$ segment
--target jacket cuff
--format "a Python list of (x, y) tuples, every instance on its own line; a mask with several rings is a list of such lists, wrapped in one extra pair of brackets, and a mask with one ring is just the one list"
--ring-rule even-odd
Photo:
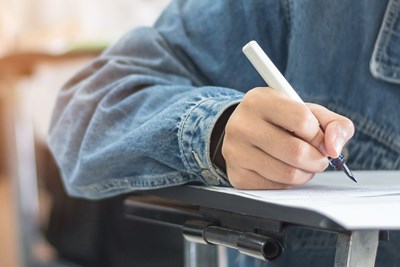
[(220, 167), (213, 164), (210, 154), (210, 146), (212, 133), (215, 125), (223, 113), (233, 106), (236, 106), (242, 99), (242, 95), (235, 95), (234, 97), (228, 96), (215, 97), (206, 99), (198, 103), (187, 115), (182, 122), (182, 129), (180, 138), (181, 142), (181, 147), (184, 160), (190, 172), (200, 174), (202, 182), (207, 185), (215, 185), (230, 186), (225, 172)]

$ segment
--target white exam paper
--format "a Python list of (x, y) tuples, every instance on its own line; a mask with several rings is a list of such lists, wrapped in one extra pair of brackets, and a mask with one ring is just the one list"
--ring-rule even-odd
[(349, 179), (341, 172), (336, 171), (319, 174), (309, 183), (286, 190), (237, 190), (232, 188), (212, 187), (206, 189), (236, 195), (285, 206), (294, 207), (311, 210), (317, 212), (326, 216), (349, 230), (376, 229), (400, 229), (400, 171), (356, 171), (354, 174), (359, 183), (355, 183)]

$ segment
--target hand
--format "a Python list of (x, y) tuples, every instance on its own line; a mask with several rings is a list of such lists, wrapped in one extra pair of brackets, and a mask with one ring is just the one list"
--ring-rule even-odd
[(354, 126), (350, 120), (319, 105), (313, 104), (303, 104), (290, 99), (280, 92), (270, 88), (260, 87), (249, 91), (232, 114), (225, 127), (225, 135), (222, 147), (222, 152), (227, 168), (227, 175), (231, 184), (236, 188), (243, 189), (283, 189), (306, 183), (318, 172), (322, 172), (329, 164), (327, 156), (334, 158), (338, 157), (344, 145), (354, 135)]

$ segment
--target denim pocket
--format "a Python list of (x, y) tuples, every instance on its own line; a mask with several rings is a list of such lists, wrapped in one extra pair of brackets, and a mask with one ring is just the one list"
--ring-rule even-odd
[(370, 64), (370, 70), (372, 75), (376, 78), (386, 81), (400, 84), (400, 0), (389, 0), (381, 27), (374, 49)]

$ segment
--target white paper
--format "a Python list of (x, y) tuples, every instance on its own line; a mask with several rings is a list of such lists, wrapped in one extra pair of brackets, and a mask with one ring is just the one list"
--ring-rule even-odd
[(400, 229), (400, 171), (359, 171), (354, 173), (359, 183), (355, 183), (349, 179), (341, 172), (326, 172), (318, 175), (309, 183), (286, 190), (238, 190), (231, 188), (211, 187), (207, 189), (210, 190), (236, 195), (274, 204), (311, 210), (322, 214), (336, 222), (349, 230), (361, 229)]

